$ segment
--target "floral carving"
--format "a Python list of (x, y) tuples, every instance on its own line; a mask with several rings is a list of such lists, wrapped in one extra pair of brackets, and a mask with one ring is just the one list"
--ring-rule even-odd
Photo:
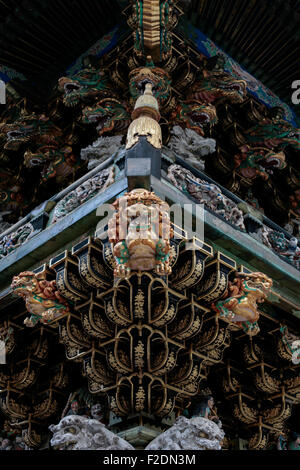
[(237, 208), (237, 204), (225, 196), (217, 185), (209, 183), (206, 181), (196, 177), (189, 171), (179, 165), (171, 165), (168, 170), (168, 179), (178, 188), (182, 191), (194, 197), (200, 204), (204, 204), (211, 210), (222, 217), (227, 221), (239, 228), (245, 230), (243, 214), (241, 210)]
[(114, 182), (114, 166), (109, 167), (109, 168), (102, 170), (94, 176), (83, 183), (74, 190), (67, 194), (64, 198), (59, 201), (54, 210), (54, 213), (52, 223), (56, 222), (75, 209), (96, 195), (99, 191), (104, 189)]

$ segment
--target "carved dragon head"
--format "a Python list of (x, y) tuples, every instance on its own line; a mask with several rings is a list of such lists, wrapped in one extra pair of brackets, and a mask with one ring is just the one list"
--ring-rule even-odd
[(246, 332), (250, 336), (256, 335), (260, 331), (257, 322), (259, 318), (259, 313), (257, 303), (261, 303), (265, 301), (266, 297), (270, 293), (273, 282), (271, 278), (260, 272), (247, 273), (236, 273), (234, 280), (229, 282), (228, 289), (224, 300), (220, 300), (214, 304), (211, 305), (212, 309), (216, 311), (224, 321), (235, 323)]
[(247, 143), (254, 145), (261, 145), (273, 149), (277, 147), (280, 149), (290, 146), (296, 150), (300, 150), (300, 129), (295, 127), (284, 119), (285, 114), (283, 108), (279, 107), (274, 107), (269, 110), (269, 117), (260, 121), (254, 126), (244, 132)]
[(205, 126), (214, 126), (217, 122), (217, 118), (216, 109), (213, 105), (209, 104), (204, 104), (203, 102), (195, 100), (180, 101), (175, 112), (173, 112), (171, 117), (171, 121), (184, 127), (187, 127), (197, 132), (199, 135), (204, 136), (204, 130)]
[[(4, 149), (17, 151), (23, 143), (30, 143), (37, 138), (41, 141), (44, 135), (53, 134), (54, 127), (49, 118), (44, 115), (37, 115), (33, 113), (31, 114), (24, 114), (22, 115), (12, 123), (7, 124), (7, 123), (0, 125), (0, 136), (5, 142)], [(56, 132), (59, 129), (55, 128)]]
[(105, 133), (113, 130), (121, 132), (129, 126), (131, 119), (127, 106), (123, 103), (116, 99), (112, 98), (106, 98), (97, 102), (95, 106), (91, 107), (85, 107), (83, 110), (82, 122), (87, 123), (96, 123), (97, 125), (96, 129), (97, 129), (99, 136)]
[(244, 176), (250, 179), (254, 179), (259, 176), (266, 180), (269, 179), (269, 175), (272, 174), (274, 169), (281, 170), (286, 167), (286, 159), (283, 151), (274, 151), (266, 148), (254, 147), (252, 148), (246, 145), (240, 148), (241, 153), (235, 156), (235, 161), (236, 169)]
[(195, 99), (204, 101), (210, 103), (219, 103), (223, 102), (240, 103), (244, 101), (247, 95), (247, 81), (235, 77), (224, 71), (225, 62), (223, 56), (218, 55), (209, 59), (202, 73), (202, 76), (198, 76), (190, 91), (189, 96)]
[(76, 106), (80, 103), (85, 103), (90, 99), (114, 95), (113, 90), (109, 82), (106, 70), (98, 68), (92, 66), (88, 66), (70, 77), (61, 77), (58, 81), (58, 89), (63, 95), (63, 103), (68, 107), (72, 107)]
[(76, 158), (73, 153), (71, 146), (67, 145), (59, 149), (48, 146), (41, 146), (35, 153), (29, 150), (24, 153), (24, 165), (30, 168), (38, 166), (38, 167), (42, 167), (41, 175), (43, 180), (46, 181), (51, 178), (56, 177), (58, 182), (62, 180), (72, 173), (76, 162)]
[(164, 70), (158, 67), (146, 65), (146, 66), (137, 68), (131, 71), (129, 75), (130, 82), (129, 83), (129, 87), (133, 103), (135, 103), (137, 99), (144, 91), (145, 87), (147, 83), (151, 83), (153, 96), (158, 100), (160, 108), (163, 108), (168, 105), (171, 97), (171, 80), (169, 74)]

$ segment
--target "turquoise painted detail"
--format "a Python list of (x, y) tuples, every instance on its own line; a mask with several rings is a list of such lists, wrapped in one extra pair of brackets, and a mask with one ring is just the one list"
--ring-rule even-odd
[(250, 74), (211, 40), (189, 22), (185, 20), (181, 19), (180, 24), (180, 28), (184, 33), (195, 45), (199, 51), (207, 57), (211, 57), (219, 54), (223, 56), (225, 60), (224, 70), (236, 78), (244, 80), (247, 82), (247, 91), (269, 107), (273, 107), (278, 106), (283, 108), (285, 112), (285, 119), (297, 127), (297, 117), (293, 110), (260, 81)]

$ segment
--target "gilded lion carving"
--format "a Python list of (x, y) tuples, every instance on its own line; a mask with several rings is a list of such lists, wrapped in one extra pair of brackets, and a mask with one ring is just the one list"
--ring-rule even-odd
[(153, 193), (143, 189), (134, 189), (134, 190), (115, 201), (113, 205), (117, 211), (109, 222), (108, 236), (113, 248), (113, 252), (116, 262), (115, 277), (126, 277), (130, 274), (131, 270), (138, 271), (148, 271), (154, 269), (160, 275), (170, 274), (169, 257), (170, 246), (169, 242), (172, 232), (168, 211), (169, 206)]
[(48, 281), (44, 279), (39, 279), (37, 275), (30, 271), (25, 271), (14, 277), (11, 286), (13, 292), (24, 299), (28, 312), (31, 313), (31, 317), (24, 320), (24, 324), (29, 327), (35, 326), (38, 322), (47, 323), (69, 312), (69, 307), (67, 301), (62, 297), (57, 289), (55, 281)]
[(259, 272), (254, 272), (250, 274), (238, 273), (232, 283), (230, 280), (228, 289), (225, 295), (226, 298), (212, 305), (212, 307), (219, 315), (223, 319), (227, 321), (237, 323), (240, 327), (244, 329), (246, 333), (252, 336), (259, 332), (259, 328), (257, 322), (259, 318), (259, 315), (257, 303), (263, 303), (271, 289), (273, 282), (271, 279), (264, 274)]

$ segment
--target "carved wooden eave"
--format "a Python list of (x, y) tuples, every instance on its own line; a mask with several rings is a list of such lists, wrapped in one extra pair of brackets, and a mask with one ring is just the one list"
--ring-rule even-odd
[(21, 393), (14, 389), (8, 384), (2, 392), (4, 391), (6, 396), (4, 400), (1, 403), (1, 408), (4, 413), (8, 416), (12, 418), (23, 419), (27, 418), (26, 417), (30, 411), (30, 407), (24, 404), (17, 401)]
[[(123, 12), (135, 38), (127, 30), (105, 57), (84, 58), (82, 69), (59, 80), (55, 97), (44, 105), (46, 114), (31, 103), (11, 101), (0, 132), (2, 162), (19, 169), (17, 176), (5, 169), (4, 180), (27, 190), (16, 194), (4, 185), (9, 210), (13, 208), (15, 220), (28, 209), (29, 215), (0, 240), (0, 314), (0, 339), (6, 343), (7, 364), (0, 368), (0, 407), (9, 420), (24, 430), (24, 441), (31, 447), (38, 449), (50, 423), (66, 415), (76, 387), (83, 386), (93, 401), (105, 398), (108, 409), (120, 417), (119, 424), (125, 430), (127, 418), (140, 423), (179, 415), (209, 393), (216, 395), (221, 418), (230, 422), (229, 435), (241, 432), (248, 440), (249, 449), (265, 449), (270, 441), (293, 425), (300, 399), (299, 368), (294, 361), (294, 341), (298, 341), (297, 320), (299, 316), (299, 259), (284, 251), (294, 243), (289, 233), (250, 205), (247, 191), (262, 188), (263, 204), (280, 224), (280, 216), (290, 216), (294, 235), (299, 214), (295, 165), (297, 138), (283, 137), (274, 145), (280, 129), (296, 132), (292, 125), (251, 95), (246, 78), (229, 72), (222, 62), (222, 56), (205, 57), (183, 32), (184, 25), (175, 29), (182, 11), (177, 0), (132, 0)], [(173, 202), (197, 230), (191, 237), (167, 211)], [(134, 209), (149, 214), (151, 202), (159, 206), (157, 233), (152, 225), (136, 220)], [(20, 149), (10, 134), (29, 120), (40, 130), (22, 140)], [(33, 201), (39, 204), (46, 184), (58, 192), (73, 179), (72, 184), (35, 210)], [(102, 206), (108, 203), (114, 212), (98, 224)], [(83, 176), (87, 163), (93, 165), (92, 154), (100, 158), (95, 169)], [(176, 126), (181, 132), (180, 143), (183, 149), (172, 147)], [(27, 175), (35, 173), (43, 184), (26, 185)], [(14, 276), (13, 292), (23, 298), (14, 298), (6, 283)], [(82, 150), (82, 142), (90, 143), (99, 136), (96, 144)], [(51, 149), (41, 146), (42, 138), (53, 143)], [(127, 234), (121, 235), (120, 220), (125, 221)], [(39, 159), (43, 162), (40, 168), (27, 170)], [(102, 155), (99, 141), (110, 147)], [(210, 153), (205, 159), (202, 150), (206, 144)], [(26, 310), (32, 315), (23, 325)], [(204, 205), (201, 214), (194, 207)], [(271, 137), (266, 130), (266, 125), (272, 128)], [(198, 221), (205, 229), (201, 236)], [(146, 226), (146, 242), (141, 235)], [(193, 152), (193, 137), (198, 144)], [(120, 201), (129, 203), (125, 210)], [(292, 336), (284, 329), (285, 321)]]
[(29, 447), (34, 449), (38, 448), (41, 444), (43, 440), (42, 436), (38, 431), (34, 429), (36, 423), (32, 418), (30, 414), (28, 422), (28, 426), (24, 433), (24, 441)]
[[(190, 241), (180, 238), (179, 242), (172, 241), (171, 245), (175, 251), (171, 261), (172, 276), (159, 275), (150, 270), (133, 272), (124, 278), (113, 278), (113, 262), (107, 263), (108, 250), (112, 250), (105, 239), (101, 242), (90, 237), (73, 247), (71, 255), (66, 251), (50, 260), (49, 267), (56, 275), (56, 285), (61, 293), (74, 302), (72, 312), (67, 312), (58, 320), (60, 340), (66, 348), (66, 359), (84, 363), (84, 373), (87, 378), (90, 392), (94, 394), (107, 392), (111, 397), (114, 409), (121, 413), (146, 411), (159, 416), (170, 413), (176, 404), (176, 397), (188, 398), (197, 394), (201, 380), (206, 379), (209, 367), (222, 361), (224, 350), (230, 346), (232, 334), (240, 328), (232, 322), (224, 321), (215, 313), (210, 312), (210, 301), (222, 298), (227, 290), (229, 275), (236, 270), (236, 262), (219, 251), (214, 257), (213, 248), (195, 238)], [(87, 271), (92, 265), (97, 266), (97, 275), (88, 276)]]
[[(105, 393), (110, 396), (113, 410), (123, 416), (134, 412), (141, 413), (142, 405), (150, 413), (162, 417), (173, 409), (178, 410), (199, 393), (203, 384), (208, 380), (210, 369), (223, 363), (224, 352), (230, 351), (231, 341), (238, 337), (245, 346), (245, 357), (248, 370), (254, 365), (263, 384), (269, 383), (267, 373), (260, 368), (263, 362), (259, 348), (254, 339), (245, 343), (245, 336), (238, 326), (220, 318), (211, 310), (207, 295), (215, 295), (215, 301), (226, 294), (229, 279), (237, 269), (237, 263), (233, 258), (198, 239), (191, 240), (192, 250), (186, 250), (189, 242), (186, 238), (171, 241), (172, 257), (172, 276), (160, 277), (151, 272), (132, 272), (128, 279), (113, 279), (115, 264), (112, 248), (105, 238), (104, 229), (104, 240), (99, 231), (96, 238), (90, 236), (75, 244), (72, 248), (57, 255), (43, 268), (49, 281), (57, 276), (58, 282), (71, 303), (71, 312), (45, 327), (59, 334), (66, 350), (66, 362), (70, 360), (82, 365), (90, 392), (96, 396)], [(297, 404), (298, 388), (296, 376), (289, 381), (284, 377), (286, 390), (290, 389), (292, 403)], [(38, 339), (32, 343), (32, 351), (43, 360), (43, 335), (38, 335)], [(290, 413), (278, 409), (278, 400), (274, 399), (274, 417), (279, 416), (276, 423), (283, 423)], [(140, 339), (148, 330), (157, 340), (140, 345)], [(160, 364), (149, 361), (146, 351), (154, 348)], [(240, 385), (232, 380), (227, 390), (236, 393)], [(268, 422), (264, 419), (262, 439), (269, 434)], [(273, 396), (277, 386), (267, 390), (269, 396)], [(239, 272), (250, 273), (245, 267), (240, 265)], [(264, 386), (260, 387), (253, 383), (256, 390), (265, 392)], [(247, 427), (258, 422), (247, 423), (240, 419)], [(141, 369), (141, 363), (146, 365), (146, 370)], [(242, 418), (246, 407), (242, 405)], [(156, 399), (159, 407), (152, 405)]]

